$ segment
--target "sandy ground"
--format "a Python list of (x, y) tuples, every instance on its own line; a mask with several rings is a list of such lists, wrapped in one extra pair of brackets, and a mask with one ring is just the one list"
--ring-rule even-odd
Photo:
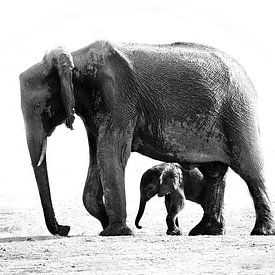
[[(83, 272), (89, 274), (157, 274), (161, 273), (182, 274), (275, 274), (275, 237), (270, 236), (254, 237), (248, 235), (254, 224), (254, 212), (252, 206), (237, 208), (229, 205), (225, 207), (225, 215), (227, 231), (225, 236), (212, 237), (208, 236), (189, 237), (188, 232), (200, 219), (202, 212), (200, 207), (188, 201), (185, 209), (180, 215), (180, 224), (183, 231), (183, 236), (166, 236), (165, 213), (163, 201), (155, 197), (149, 203), (140, 224), (144, 227), (140, 230), (136, 229), (134, 237), (103, 237), (97, 236), (101, 229), (99, 223), (86, 212), (80, 200), (61, 202), (56, 202), (57, 217), (60, 223), (64, 225), (64, 221), (72, 227), (70, 237), (57, 237), (49, 235), (45, 227), (39, 203), (31, 206), (25, 205), (14, 207), (12, 197), (8, 202), (6, 198), (6, 207), (0, 209), (0, 274), (45, 273), (53, 273), (57, 274)], [(128, 224), (133, 228), (139, 200), (134, 200), (128, 204)]]

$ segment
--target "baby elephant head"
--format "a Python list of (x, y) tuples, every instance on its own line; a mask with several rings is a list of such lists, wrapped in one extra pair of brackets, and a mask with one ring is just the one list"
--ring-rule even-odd
[(173, 163), (170, 163), (166, 165), (164, 170), (162, 172), (159, 182), (159, 187), (158, 196), (161, 197), (167, 195), (176, 190), (180, 187), (180, 183), (182, 182), (182, 171), (178, 165)]

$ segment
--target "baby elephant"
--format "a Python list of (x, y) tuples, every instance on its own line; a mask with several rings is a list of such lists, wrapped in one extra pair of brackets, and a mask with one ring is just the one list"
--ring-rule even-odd
[(138, 213), (136, 217), (135, 224), (138, 229), (143, 228), (138, 224), (144, 212), (147, 200), (148, 201), (157, 194), (160, 197), (165, 196), (165, 204), (167, 211), (166, 221), (168, 228), (166, 233), (169, 235), (181, 235), (182, 233), (179, 228), (178, 217), (179, 212), (183, 209), (185, 202), (185, 198), (194, 202), (201, 204), (203, 190), (205, 186), (203, 176), (200, 171), (196, 168), (192, 170), (184, 170), (179, 164), (173, 163), (162, 163), (162, 164), (154, 166), (143, 174), (140, 184), (140, 204)]

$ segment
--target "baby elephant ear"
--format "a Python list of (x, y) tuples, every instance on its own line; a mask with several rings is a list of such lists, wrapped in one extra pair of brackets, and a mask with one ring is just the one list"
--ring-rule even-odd
[(179, 182), (175, 178), (171, 178), (169, 177), (162, 181), (163, 182), (159, 185), (159, 189), (158, 196), (161, 197), (167, 195), (174, 191), (178, 188), (179, 188)]
[(173, 165), (172, 166), (170, 165), (165, 169), (160, 177), (160, 183), (158, 196), (162, 196), (167, 195), (179, 188), (182, 181), (182, 173), (181, 169), (178, 168)]
[(172, 169), (173, 173), (174, 176), (169, 179), (168, 181), (169, 189), (171, 189), (175, 190), (179, 188), (183, 180), (183, 174), (181, 169), (178, 165), (174, 164), (173, 165), (173, 171)]
[(166, 180), (168, 181), (167, 182), (167, 183), (169, 191), (172, 192), (180, 187), (180, 185), (178, 177), (175, 178)]

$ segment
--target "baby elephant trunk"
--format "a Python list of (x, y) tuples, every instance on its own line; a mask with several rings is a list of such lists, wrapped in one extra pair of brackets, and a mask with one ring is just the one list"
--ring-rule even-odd
[(140, 202), (139, 208), (135, 221), (135, 226), (139, 229), (140, 229), (143, 227), (139, 225), (140, 220), (142, 217), (145, 209), (146, 203), (147, 202), (146, 199), (141, 197)]

